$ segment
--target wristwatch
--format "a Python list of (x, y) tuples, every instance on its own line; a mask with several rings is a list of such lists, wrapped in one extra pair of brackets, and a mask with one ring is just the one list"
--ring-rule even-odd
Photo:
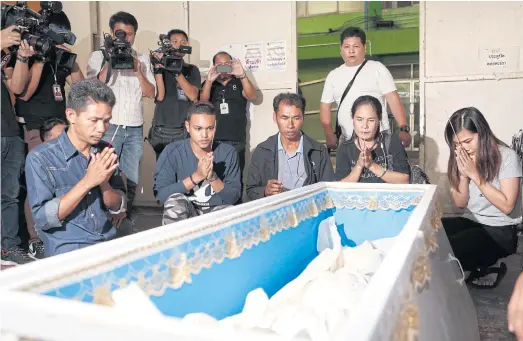
[(408, 125), (404, 125), (399, 128), (401, 130), (399, 131), (410, 133), (410, 127)]

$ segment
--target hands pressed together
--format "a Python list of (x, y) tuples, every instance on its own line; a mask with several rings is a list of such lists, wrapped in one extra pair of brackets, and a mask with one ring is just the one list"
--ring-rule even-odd
[(361, 167), (362, 169), (365, 168), (369, 169), (373, 163), (372, 154), (369, 148), (365, 145), (364, 144), (364, 148), (361, 151), (357, 162), (357, 166)]
[(199, 160), (196, 172), (197, 182), (204, 181), (202, 180), (207, 180), (211, 181), (213, 178), (213, 165), (214, 159), (213, 152), (210, 152), (205, 155), (199, 159)]
[(476, 182), (479, 181), (480, 177), (476, 166), (475, 159), (471, 157), (467, 152), (462, 146), (458, 144), (455, 150), (456, 160), (458, 168), (460, 174), (460, 178), (465, 179), (469, 179)]
[(101, 153), (91, 154), (91, 160), (88, 166), (86, 174), (84, 178), (86, 184), (89, 188), (93, 188), (109, 181), (110, 178), (118, 167), (118, 158), (115, 152), (114, 148), (109, 148), (105, 147)]

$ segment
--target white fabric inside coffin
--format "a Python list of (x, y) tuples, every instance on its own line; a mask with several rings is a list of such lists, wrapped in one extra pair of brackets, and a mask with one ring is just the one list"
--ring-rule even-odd
[[(307, 337), (314, 341), (324, 341), (330, 339), (338, 330), (350, 315), (358, 300), (362, 295), (373, 275), (378, 269), (383, 259), (394, 243), (395, 237), (365, 242), (355, 247), (342, 247), (341, 240), (333, 217), (329, 217), (320, 223), (318, 235), (317, 247), (319, 254), (297, 278), (287, 284), (269, 299), (266, 293), (261, 288), (251, 291), (247, 296), (242, 313), (218, 321), (209, 315), (201, 313), (187, 314), (181, 322), (201, 326), (217, 324), (226, 328), (255, 329), (259, 331), (274, 332), (281, 336), (290, 338), (298, 336)], [(113, 292), (115, 308), (128, 312), (135, 310), (150, 316), (162, 315), (139, 287), (135, 284)]]

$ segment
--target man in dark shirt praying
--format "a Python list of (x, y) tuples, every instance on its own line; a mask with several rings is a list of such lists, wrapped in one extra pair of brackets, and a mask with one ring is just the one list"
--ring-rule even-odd
[(154, 194), (158, 201), (164, 205), (163, 224), (167, 224), (224, 208), (237, 202), (241, 194), (240, 174), (236, 150), (228, 144), (213, 142), (216, 119), (216, 115), (212, 104), (205, 102), (196, 102), (189, 107), (186, 128), (190, 135), (189, 139), (173, 142), (164, 149), (158, 160), (154, 174)]

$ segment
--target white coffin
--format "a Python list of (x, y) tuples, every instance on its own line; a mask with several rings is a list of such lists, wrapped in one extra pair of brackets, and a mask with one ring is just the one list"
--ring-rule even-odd
[[(332, 336), (332, 340), (392, 340), (469, 341), (479, 340), (476, 312), (463, 279), (464, 275), (454, 257), (440, 220), (442, 214), (435, 202), (435, 186), (426, 185), (406, 186), (362, 184), (322, 183), (155, 229), (4, 271), (0, 275), (0, 310), (2, 333), (43, 340), (63, 341), (200, 340), (282, 340), (277, 335), (258, 331), (243, 331), (226, 329), (213, 325), (191, 326), (180, 321), (186, 313), (203, 312), (219, 319), (241, 312), (248, 291), (261, 287), (271, 296), (300, 273), (317, 254), (316, 243), (319, 222), (330, 216), (334, 216), (339, 229), (345, 232), (344, 243), (349, 246), (360, 245), (363, 241), (397, 236), (396, 241), (378, 269), (341, 332)], [(132, 282), (137, 282), (165, 317), (112, 306), (111, 292)]]

